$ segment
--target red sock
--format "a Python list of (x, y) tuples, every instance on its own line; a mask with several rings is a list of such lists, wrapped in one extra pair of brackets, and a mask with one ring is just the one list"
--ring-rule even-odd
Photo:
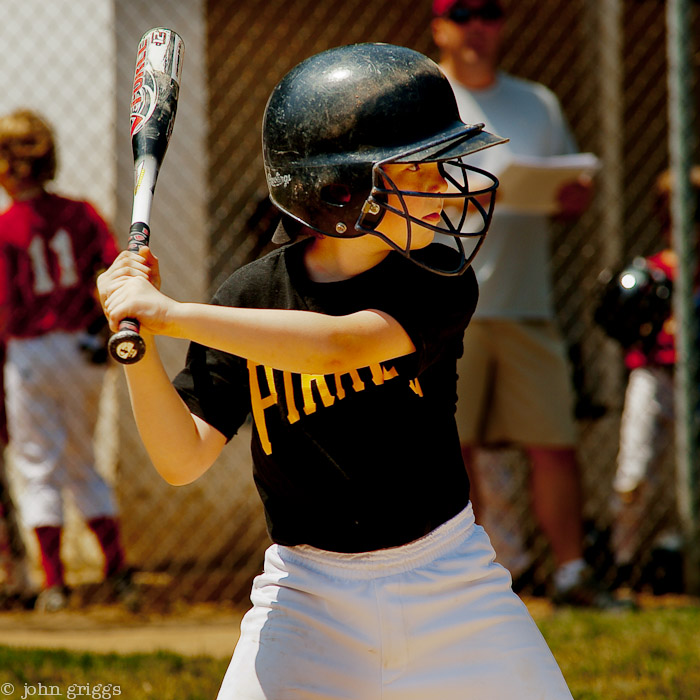
[(41, 553), (42, 565), (45, 575), (45, 587), (48, 588), (58, 585), (65, 585), (63, 567), (60, 555), (61, 526), (42, 526), (35, 529)]
[(118, 521), (114, 518), (106, 516), (101, 516), (88, 521), (89, 526), (96, 536), (102, 549), (105, 559), (105, 576), (111, 576), (124, 568), (124, 555), (121, 543), (120, 533)]

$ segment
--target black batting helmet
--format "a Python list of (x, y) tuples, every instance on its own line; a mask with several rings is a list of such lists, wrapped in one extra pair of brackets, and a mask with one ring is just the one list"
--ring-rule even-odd
[[(468, 125), (461, 120), (451, 86), (439, 67), (424, 55), (405, 47), (369, 42), (331, 49), (305, 60), (289, 72), (274, 89), (267, 104), (263, 122), (263, 159), (271, 200), (284, 213), (318, 233), (334, 237), (379, 236), (404, 255), (427, 268), (410, 251), (411, 225), (419, 225), (453, 237), (461, 254), (459, 263), (453, 270), (432, 270), (449, 276), (463, 272), (476, 254), (490, 223), (497, 180), (492, 174), (465, 164), (462, 157), (506, 140), (484, 131), (482, 124)], [(447, 193), (408, 192), (397, 189), (382, 167), (391, 163), (421, 163), (436, 162), (450, 187)], [(404, 202), (404, 196), (442, 197), (446, 205), (454, 203), (460, 211), (448, 217), (444, 210), (438, 226), (410, 217)], [(407, 241), (405, 248), (397, 245), (375, 228), (388, 209), (406, 219)], [(386, 197), (397, 194), (401, 210), (388, 206)], [(470, 253), (466, 254), (461, 238), (472, 238)]]
[(609, 336), (620, 343), (624, 347), (630, 347), (636, 343), (653, 342), (672, 312), (672, 282), (661, 269), (652, 265), (642, 257), (638, 257), (621, 270), (612, 275), (607, 271), (602, 272), (600, 280), (604, 285), (599, 303), (594, 313), (594, 319)]

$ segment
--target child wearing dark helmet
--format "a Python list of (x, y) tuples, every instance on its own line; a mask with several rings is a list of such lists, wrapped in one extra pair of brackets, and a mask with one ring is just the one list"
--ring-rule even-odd
[[(474, 522), (454, 418), (456, 369), (463, 334), (477, 301), (477, 285), (469, 265), (488, 227), (497, 181), (487, 173), (473, 170), (462, 158), (504, 140), (461, 122), (450, 86), (434, 62), (413, 50), (385, 44), (362, 44), (332, 49), (305, 60), (280, 81), (269, 99), (263, 122), (263, 156), (271, 200), (286, 216), (274, 239), (299, 239), (236, 271), (219, 289), (211, 304), (179, 303), (159, 293), (158, 262), (150, 250), (122, 254), (97, 284), (112, 329), (125, 317), (139, 318), (149, 348), (141, 362), (126, 367), (136, 421), (155, 467), (170, 484), (187, 484), (207, 470), (250, 412), (254, 419), (252, 446), (255, 481), (264, 505), (272, 545), (252, 592), (253, 606), (242, 622), (241, 635), (219, 694), (222, 700), (381, 698), (461, 700), (468, 698), (571, 698), (558, 667), (524, 605), (511, 590), (509, 573), (497, 564), (487, 536)], [(151, 333), (191, 339), (186, 367), (170, 383), (151, 341)], [(452, 246), (432, 242), (436, 232), (450, 237)], [(462, 214), (443, 214), (448, 205)]]
[[(660, 231), (663, 246), (648, 257), (636, 258), (615, 275), (604, 269), (600, 280), (605, 282), (594, 318), (608, 335), (619, 343), (624, 353), (624, 363), (628, 374), (621, 418), (616, 470), (613, 481), (611, 547), (617, 569), (617, 583), (638, 590), (649, 583), (657, 593), (682, 592), (684, 585), (682, 571), (682, 539), (679, 526), (674, 517), (674, 488), (671, 488), (667, 458), (673, 445), (677, 377), (674, 373), (677, 355), (672, 296), (678, 273), (678, 257), (671, 240), (671, 223), (672, 172), (666, 169), (656, 178), (653, 209)], [(690, 186), (694, 196), (694, 221), (696, 233), (700, 233), (700, 166), (694, 165), (689, 172)], [(700, 273), (696, 272), (692, 287), (696, 313), (700, 318)], [(650, 511), (663, 514), (661, 518), (648, 518)]]

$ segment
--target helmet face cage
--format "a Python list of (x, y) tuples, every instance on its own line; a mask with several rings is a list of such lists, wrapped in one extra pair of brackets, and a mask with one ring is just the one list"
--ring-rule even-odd
[[(445, 161), (392, 159), (375, 164), (373, 168), (373, 187), (355, 227), (358, 232), (377, 236), (394, 249), (420, 266), (446, 276), (459, 275), (470, 265), (482, 244), (492, 217), (498, 180), (491, 173), (467, 164), (461, 157)], [(412, 255), (411, 246), (414, 225), (451, 237), (460, 256), (455, 268), (448, 270), (439, 269), (426, 265), (418, 258)], [(388, 174), (384, 166), (399, 161), (403, 163), (425, 164), (436, 161), (440, 173), (448, 184), (448, 192), (433, 192), (400, 190)], [(445, 205), (441, 213), (441, 224), (432, 224), (412, 216), (409, 212), (406, 201), (407, 197), (418, 197), (442, 199)], [(406, 223), (406, 242), (403, 248), (376, 228), (386, 210), (403, 218)], [(389, 205), (387, 199), (390, 194), (398, 199), (399, 208)], [(480, 183), (474, 190), (470, 184), (470, 173)], [(463, 239), (470, 239), (467, 251)]]

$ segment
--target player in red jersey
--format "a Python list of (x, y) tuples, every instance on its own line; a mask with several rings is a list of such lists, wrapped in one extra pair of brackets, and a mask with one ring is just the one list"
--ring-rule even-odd
[(4, 386), (2, 369), (4, 365), (5, 347), (0, 342), (0, 610), (19, 608), (27, 608), (33, 606), (36, 596), (28, 576), (26, 554), (20, 531), (18, 526), (16, 508), (10, 492), (5, 470), (4, 449), (8, 440), (4, 402)]
[(18, 502), (23, 521), (37, 534), (46, 584), (38, 599), (38, 609), (59, 610), (69, 602), (60, 551), (63, 516), (63, 491), (70, 492), (78, 509), (98, 539), (105, 557), (105, 573), (122, 591), (129, 578), (121, 543), (113, 490), (96, 469), (92, 439), (107, 362), (104, 343), (100, 338), (105, 322), (94, 292), (96, 275), (113, 261), (119, 251), (106, 223), (89, 203), (69, 199), (46, 191), (45, 186), (56, 174), (55, 144), (51, 128), (33, 112), (21, 110), (0, 118), (0, 183), (13, 202), (0, 217), (0, 338), (7, 346), (5, 385), (8, 429), (13, 462), (22, 481)]
[[(610, 281), (608, 307), (601, 306), (599, 314), (609, 321), (602, 327), (623, 346), (625, 367), (629, 371), (620, 426), (620, 442), (614, 481), (612, 546), (620, 584), (641, 585), (644, 577), (640, 563), (645, 564), (650, 560), (649, 572), (654, 578), (651, 582), (655, 590), (681, 593), (683, 585), (680, 569), (681, 534), (674, 515), (673, 490), (669, 488), (667, 453), (673, 446), (675, 422), (675, 386), (674, 369), (676, 361), (675, 328), (671, 297), (679, 263), (671, 241), (671, 211), (672, 177), (670, 171), (664, 171), (657, 179), (654, 211), (661, 229), (662, 249), (643, 259), (638, 258)], [(700, 233), (700, 166), (691, 167), (690, 180), (695, 200), (695, 226)], [(700, 313), (700, 269), (695, 278), (696, 313)], [(654, 566), (654, 558), (657, 554), (666, 560), (663, 567)], [(652, 573), (662, 570), (663, 576)], [(615, 294), (615, 285), (621, 290)]]

